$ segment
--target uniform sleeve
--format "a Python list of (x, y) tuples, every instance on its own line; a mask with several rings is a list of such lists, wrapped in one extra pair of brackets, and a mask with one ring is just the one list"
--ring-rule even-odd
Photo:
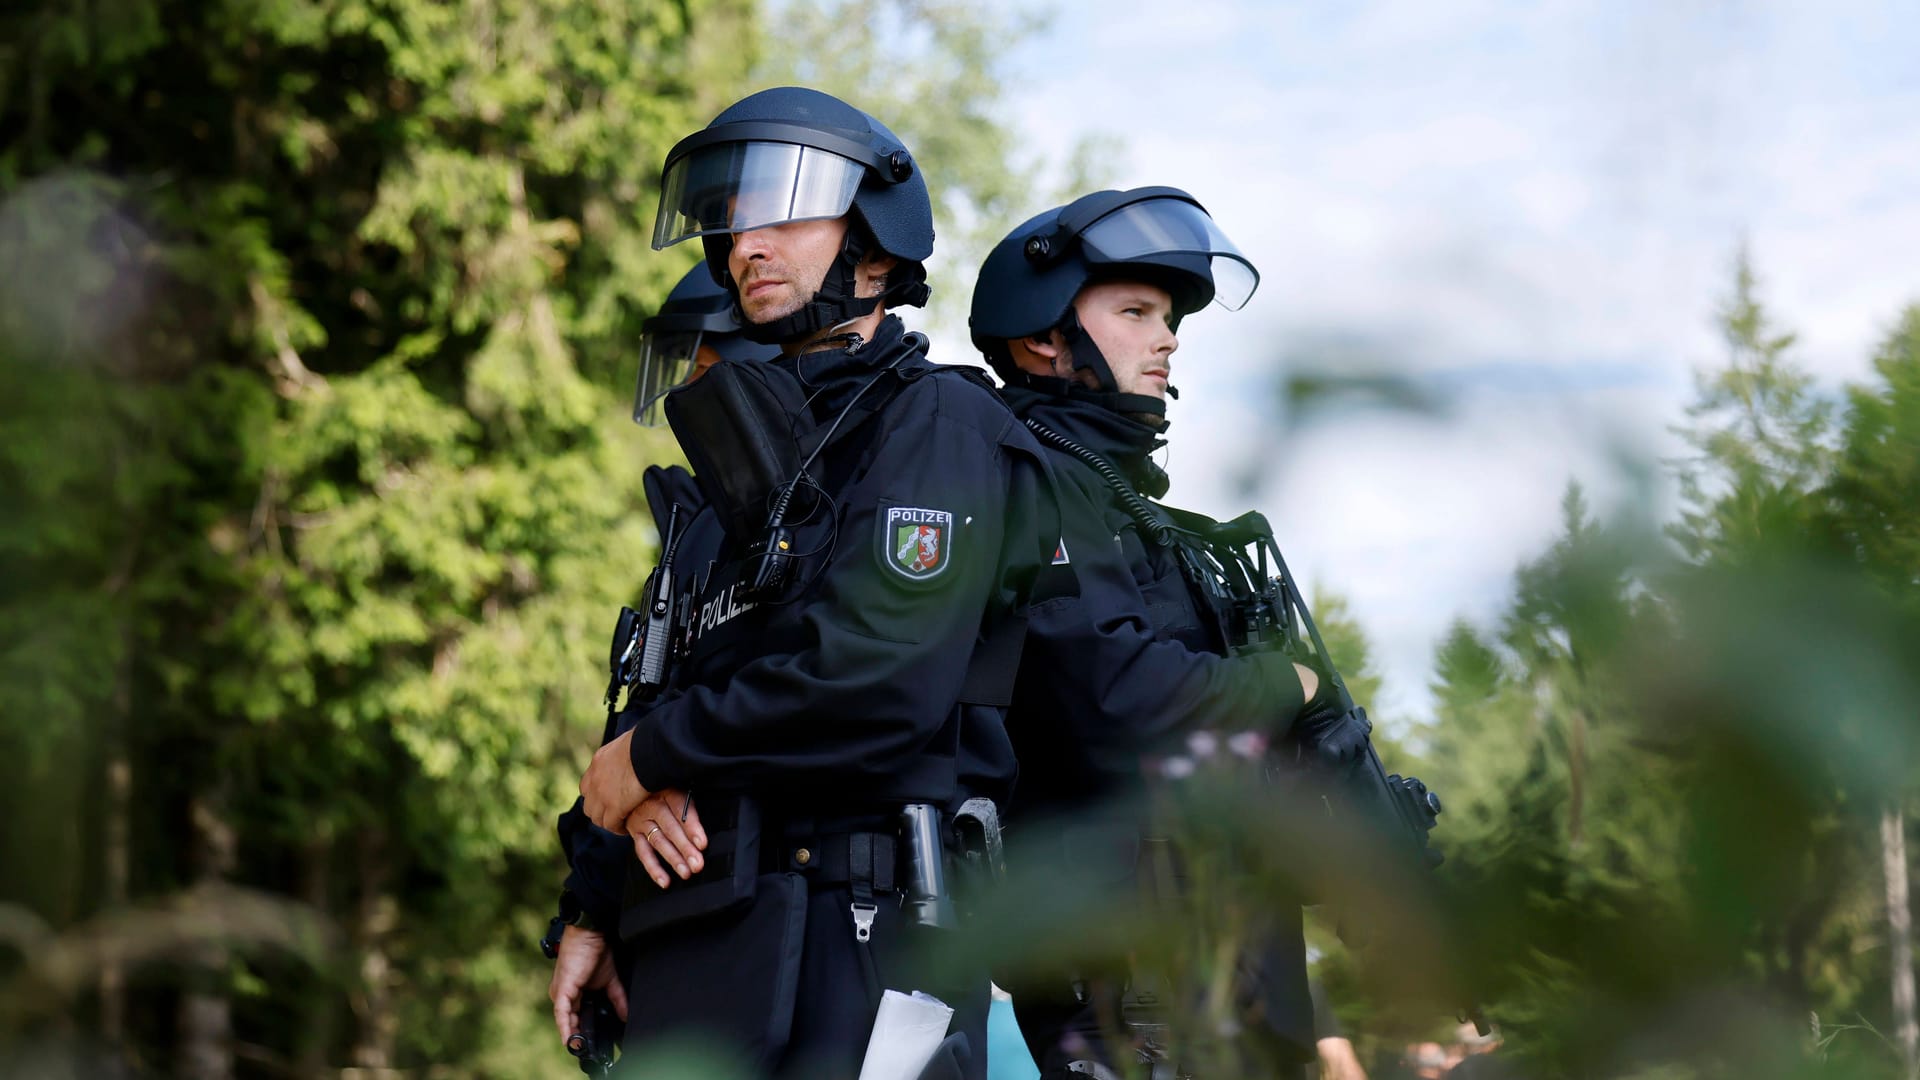
[[(576, 799), (573, 805), (557, 819), (557, 831), (560, 847), (569, 867), (562, 889), (571, 892), (599, 928), (610, 929), (616, 925), (621, 909), (628, 865), (634, 858), (631, 838), (600, 828), (586, 816), (582, 799)], [(621, 731), (632, 724), (633, 719), (654, 706), (652, 702), (631, 702), (621, 715)]]
[(558, 837), (569, 866), (564, 888), (575, 896), (596, 926), (605, 930), (613, 927), (619, 917), (627, 862), (631, 856), (632, 840), (597, 827), (585, 816), (582, 800), (578, 799), (558, 820)]
[(1180, 641), (1156, 638), (1145, 599), (1099, 503), (1076, 479), (1060, 483), (1064, 540), (1079, 587), (1079, 595), (1041, 602), (1030, 614), (1026, 661), (1070, 676), (1083, 705), (1060, 710), (1084, 750), (1095, 759), (1125, 766), (1142, 754), (1171, 750), (1189, 732), (1201, 729), (1284, 731), (1303, 706), (1302, 687), (1290, 659), (1277, 652), (1228, 657), (1194, 650)]
[(754, 657), (719, 687), (694, 686), (638, 720), (631, 746), (635, 774), (649, 790), (676, 787), (816, 786), (889, 773), (905, 759), (920, 752), (946, 723), (960, 691), (989, 600), (999, 588), (1008, 464), (999, 444), (966, 419), (942, 414), (937, 379), (920, 382), (922, 393), (897, 399), (899, 417), (877, 436), (865, 474), (836, 494), (841, 506), (840, 526), (825, 567), (806, 569), (824, 576), (799, 602), (803, 649)]

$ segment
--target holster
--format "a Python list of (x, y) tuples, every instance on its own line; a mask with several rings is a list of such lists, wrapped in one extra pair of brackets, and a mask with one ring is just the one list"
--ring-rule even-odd
[(952, 826), (955, 843), (948, 853), (949, 861), (957, 869), (951, 878), (956, 905), (963, 920), (969, 919), (1006, 878), (1001, 830), (996, 805), (989, 799), (977, 797), (965, 801), (955, 815)]

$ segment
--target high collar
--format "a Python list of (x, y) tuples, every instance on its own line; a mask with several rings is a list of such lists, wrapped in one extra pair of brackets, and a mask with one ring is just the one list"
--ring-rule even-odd
[(1139, 492), (1156, 499), (1167, 491), (1168, 477), (1151, 458), (1152, 453), (1166, 444), (1159, 426), (1152, 426), (1106, 407), (1091, 394), (1084, 398), (1070, 392), (1066, 397), (1019, 386), (1005, 386), (1000, 393), (1014, 413), (1022, 419), (1031, 419), (1100, 455), (1118, 468)]
[(769, 362), (793, 374), (813, 401), (812, 411), (816, 417), (835, 414), (878, 371), (899, 358), (902, 351), (915, 348), (898, 316), (886, 315), (876, 327), (872, 338), (861, 343), (858, 348), (829, 348), (806, 352), (793, 356), (778, 356)]

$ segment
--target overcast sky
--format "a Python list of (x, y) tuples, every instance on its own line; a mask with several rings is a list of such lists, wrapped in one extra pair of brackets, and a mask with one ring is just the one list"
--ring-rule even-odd
[[(1920, 3), (1528, 3), (1479, 0), (1282, 4), (1224, 0), (1066, 2), (1049, 33), (1012, 53), (1014, 114), (1033, 148), (1059, 158), (1079, 135), (1106, 131), (1125, 141), (1118, 186), (1170, 184), (1193, 191), (1264, 274), (1259, 293), (1238, 314), (1211, 307), (1184, 324), (1173, 379), (1186, 396), (1172, 406), (1171, 502), (1226, 517), (1255, 505), (1269, 515), (1300, 577), (1346, 595), (1375, 643), (1388, 681), (1377, 713), (1427, 716), (1432, 646), (1453, 617), (1489, 622), (1511, 594), (1511, 572), (1554, 534), (1561, 490), (1577, 476), (1604, 507), (1649, 497), (1614, 468), (1616, 448), (1650, 458), (1669, 453), (1694, 370), (1725, 358), (1709, 320), (1729, 288), (1731, 256), (1745, 236), (1774, 314), (1803, 337), (1796, 358), (1832, 389), (1867, 374), (1869, 353), (1905, 303), (1920, 300)], [(1397, 369), (1458, 397), (1446, 419), (1367, 410), (1301, 422), (1280, 407), (1285, 374), (1326, 366), (1339, 370)]]

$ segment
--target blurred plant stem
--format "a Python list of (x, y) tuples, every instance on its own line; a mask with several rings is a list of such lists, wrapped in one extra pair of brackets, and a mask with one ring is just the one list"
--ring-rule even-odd
[[(234, 1074), (232, 1010), (226, 984), (231, 959), (227, 941), (216, 935), (206, 935), (194, 941), (188, 951), (189, 984), (179, 1003), (180, 1045), (177, 1052), (179, 1075), (210, 1080), (226, 1080)], [(214, 894), (224, 887), (236, 865), (237, 836), (218, 786), (195, 795), (190, 804), (191, 825), (195, 838), (196, 888), (205, 894)]]
[[(131, 874), (131, 831), (133, 768), (128, 736), (132, 717), (134, 626), (130, 617), (122, 613), (113, 630), (119, 638), (107, 719), (102, 730), (105, 797), (102, 848), (102, 911), (118, 911), (128, 903)], [(121, 1047), (126, 1035), (126, 973), (118, 957), (109, 952), (103, 958), (98, 986), (102, 1041), (110, 1047)], [(137, 563), (140, 529), (129, 529), (123, 541), (115, 581), (125, 582)], [(116, 455), (127, 451), (123, 444), (115, 444)]]
[(315, 911), (264, 892), (207, 882), (165, 898), (131, 906), (58, 931), (28, 909), (0, 903), (0, 943), (11, 947), (22, 961), (0, 985), (0, 1035), (23, 1035), (59, 1016), (95, 983), (105, 957), (114, 957), (129, 970), (184, 958), (203, 958), (216, 949), (224, 956), (280, 953), (319, 968), (338, 944), (336, 932)]
[(1888, 804), (1882, 815), (1880, 827), (1886, 888), (1888, 939), (1892, 980), (1891, 988), (1896, 1040), (1901, 1052), (1907, 1080), (1920, 1077), (1920, 1018), (1916, 1017), (1915, 987), (1911, 938), (1911, 912), (1909, 898), (1909, 867), (1905, 839), (1905, 814), (1903, 803), (1895, 801)]

